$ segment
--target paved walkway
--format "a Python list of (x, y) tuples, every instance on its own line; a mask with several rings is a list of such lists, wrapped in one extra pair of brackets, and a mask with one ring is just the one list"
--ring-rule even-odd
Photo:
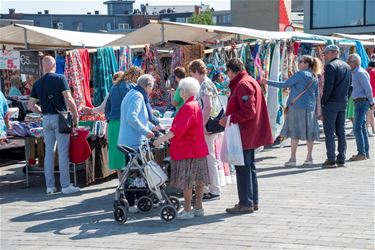
[[(49, 196), (44, 195), (43, 178), (32, 177), (33, 187), (24, 189), (23, 175), (19, 164), (0, 168), (0, 198), (1, 210), (0, 231), (1, 249), (177, 249), (265, 249), (341, 249), (345, 248), (360, 249), (374, 249), (374, 150), (371, 160), (348, 163), (346, 168), (322, 170), (320, 164), (287, 168), (282, 165), (289, 158), (289, 148), (275, 148), (257, 154), (260, 191), (260, 210), (251, 215), (230, 216), (225, 213), (225, 208), (237, 203), (236, 185), (229, 185), (223, 188), (222, 200), (204, 203), (207, 216), (189, 221), (178, 221), (168, 224), (164, 223), (159, 219), (157, 210), (147, 214), (136, 214), (124, 225), (115, 224), (112, 214), (113, 194), (117, 179), (83, 188), (81, 194), (69, 195), (58, 194)], [(325, 157), (324, 143), (316, 143), (314, 155), (316, 163), (324, 162)], [(348, 156), (355, 153), (355, 140), (351, 137), (348, 141)], [(297, 153), (301, 164), (305, 156), (306, 146), (302, 145)], [(374, 139), (371, 137), (371, 148), (374, 149)]]

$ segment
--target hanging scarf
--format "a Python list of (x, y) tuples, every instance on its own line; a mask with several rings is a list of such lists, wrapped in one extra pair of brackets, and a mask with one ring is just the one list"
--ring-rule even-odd
[(82, 63), (79, 52), (78, 50), (73, 50), (66, 56), (66, 60), (64, 74), (68, 82), (69, 86), (73, 88), (73, 97), (75, 101), (78, 110), (80, 110), (86, 105), (85, 101), (83, 85), (82, 85), (84, 81), (84, 77)]
[(368, 65), (369, 61), (370, 61), (365, 49), (360, 41), (357, 40), (355, 41), (356, 45), (356, 53), (360, 56), (361, 60), (361, 67), (365, 69), (369, 66)]
[(120, 47), (119, 58), (119, 70), (124, 72), (129, 69), (132, 65), (132, 57), (131, 50), (129, 46), (123, 46), (125, 47)]
[[(279, 101), (278, 88), (270, 86), (268, 88), (267, 104), (268, 104), (269, 117), (271, 122), (272, 133), (274, 138), (276, 138), (279, 134), (281, 127), (277, 122), (277, 117), (279, 109)], [(280, 42), (276, 42), (272, 51), (272, 55), (270, 73), (269, 79), (275, 81), (279, 81), (280, 77)]]
[(103, 48), (99, 48), (94, 55), (94, 70), (93, 74), (94, 84), (94, 104), (97, 106), (101, 104), (108, 93), (112, 85), (112, 78), (114, 74), (118, 71), (118, 67), (117, 60), (115, 56), (113, 48), (109, 47), (105, 47)]
[(147, 93), (143, 87), (137, 85), (134, 89), (140, 92), (142, 95), (143, 96), (147, 111), (148, 115), (148, 118), (151, 123), (152, 123), (156, 126), (160, 123), (153, 115), (149, 97)]

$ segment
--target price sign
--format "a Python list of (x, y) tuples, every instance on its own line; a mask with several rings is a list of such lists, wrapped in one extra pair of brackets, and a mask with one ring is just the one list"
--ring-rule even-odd
[(38, 52), (22, 51), (21, 50), (20, 59), (20, 73), (22, 74), (35, 75), (39, 75), (39, 59)]
[(15, 70), (19, 70), (20, 68), (20, 53), (19, 51), (9, 50), (0, 50), (0, 69)]

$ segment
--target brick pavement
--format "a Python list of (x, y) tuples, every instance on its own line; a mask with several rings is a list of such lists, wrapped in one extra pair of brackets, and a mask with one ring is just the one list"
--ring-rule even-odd
[[(113, 194), (117, 179), (83, 188), (81, 194), (67, 195), (58, 194), (49, 196), (44, 195), (43, 178), (32, 177), (33, 186), (25, 189), (20, 164), (0, 168), (0, 220), (0, 229), (1, 249), (158, 249), (323, 249), (374, 249), (374, 150), (371, 160), (352, 163), (347, 163), (347, 167), (327, 170), (322, 170), (319, 164), (308, 167), (302, 166), (287, 168), (282, 166), (289, 156), (289, 148), (276, 148), (257, 153), (260, 193), (260, 210), (251, 215), (231, 216), (224, 213), (225, 208), (237, 202), (236, 185), (229, 185), (223, 188), (222, 200), (204, 203), (206, 216), (189, 221), (177, 221), (167, 224), (159, 219), (157, 210), (147, 214), (132, 215), (128, 222), (122, 226), (113, 222), (112, 211)], [(325, 158), (324, 142), (316, 143), (314, 154), (316, 163), (322, 163)], [(348, 156), (355, 153), (355, 138), (348, 138)], [(307, 146), (303, 145), (297, 150), (301, 165), (305, 155)], [(374, 149), (374, 138), (371, 138), (371, 148)]]

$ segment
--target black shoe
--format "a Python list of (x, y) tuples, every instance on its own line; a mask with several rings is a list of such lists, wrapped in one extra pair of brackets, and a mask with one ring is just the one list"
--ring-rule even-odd
[(345, 161), (341, 160), (336, 160), (336, 163), (338, 167), (345, 167)]
[(322, 165), (322, 168), (336, 168), (336, 163), (337, 162), (333, 161), (327, 159)]
[(207, 193), (209, 194), (204, 194), (203, 199), (205, 201), (219, 200), (220, 199), (220, 195), (215, 195), (211, 193)]

